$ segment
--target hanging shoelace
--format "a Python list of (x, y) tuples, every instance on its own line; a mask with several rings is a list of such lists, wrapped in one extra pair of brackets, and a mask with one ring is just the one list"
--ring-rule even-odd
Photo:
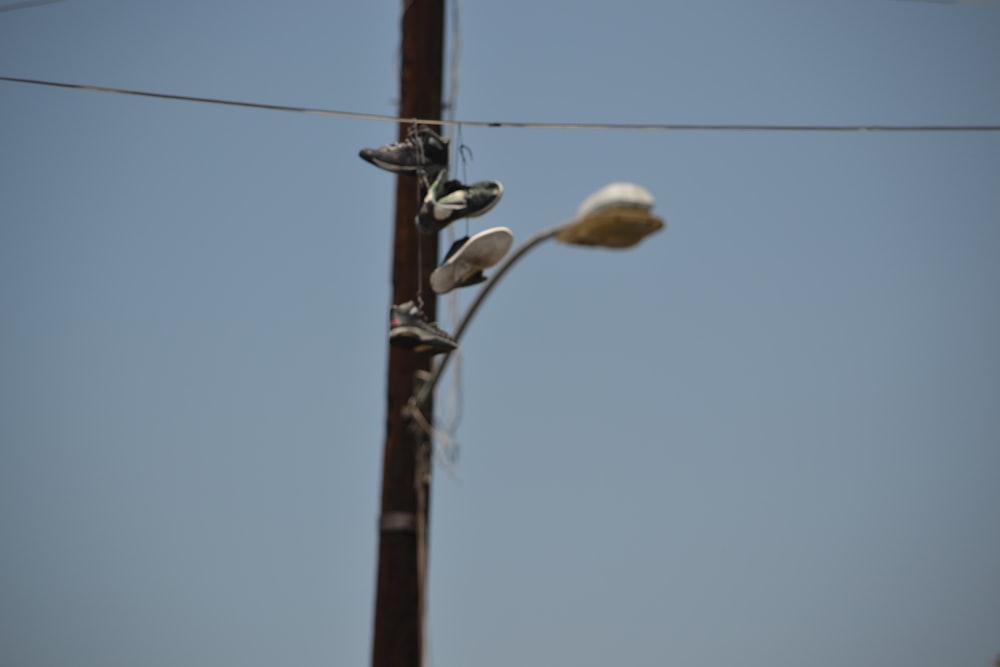
[[(411, 123), (407, 138), (403, 143), (408, 143), (416, 148), (418, 166), (416, 174), (416, 208), (419, 213), (423, 198), (423, 193), (429, 189), (428, 177), (424, 167), (425, 159), (423, 145), (418, 136), (418, 125), (415, 119)], [(417, 271), (417, 284), (416, 301), (418, 307), (423, 315), (424, 304), (423, 297), (422, 240), (418, 233), (416, 237)]]
[[(471, 148), (465, 144), (462, 135), (462, 125), (459, 123), (456, 127), (456, 140), (458, 157), (461, 165), (462, 177), (462, 182), (463, 186), (468, 184), (467, 168), (468, 164), (473, 158), (473, 154)], [(465, 221), (465, 237), (470, 236), (470, 225), (469, 220), (466, 216)]]

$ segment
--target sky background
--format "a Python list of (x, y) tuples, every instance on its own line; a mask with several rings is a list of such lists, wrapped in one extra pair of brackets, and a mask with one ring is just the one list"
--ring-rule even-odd
[[(458, 462), (437, 467), (431, 508), (428, 653), (432, 665), (840, 666), (986, 667), (1000, 650), (1000, 133), (630, 132), (463, 128), (474, 158), (456, 175), (504, 182), (504, 200), (485, 217), (452, 225), (458, 234), (504, 224), (520, 239), (571, 216), (582, 198), (610, 181), (634, 181), (651, 191), (668, 228), (627, 252), (542, 245), (505, 278), (462, 340), (461, 370), (438, 393), (438, 422), (453, 435)], [(394, 177), (358, 159), (356, 151), (396, 139), (392, 124), (0, 83), (0, 662), (11, 667), (184, 667), (365, 665), (370, 661), (385, 399)], [(481, 1), (463, 0), (448, 44), (460, 43), (456, 116), (465, 120), (642, 123), (882, 124), (1000, 125), (1000, 7), (878, 0)], [(189, 95), (386, 114), (396, 113), (400, 3), (74, 0), (0, 14), (0, 75)], [(477, 289), (438, 306), (444, 329)]]

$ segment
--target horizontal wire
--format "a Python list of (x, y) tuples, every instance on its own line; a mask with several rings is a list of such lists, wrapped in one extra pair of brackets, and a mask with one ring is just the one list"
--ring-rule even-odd
[(670, 131), (766, 131), (811, 132), (992, 132), (1000, 131), (1000, 125), (805, 125), (783, 124), (673, 124), (651, 123), (595, 123), (442, 120), (432, 119), (406, 118), (388, 115), (230, 100), (141, 91), (125, 89), (0, 76), (0, 81), (162, 99), (277, 111), (292, 112), (335, 117), (401, 123), (414, 122), (437, 126), (489, 127), (545, 129)]
[(0, 5), (0, 12), (10, 11), (34, 7), (48, 4), (52, 4), (64, 1), (65, 0), (26, 0), (22, 2), (18, 2), (2, 5)]

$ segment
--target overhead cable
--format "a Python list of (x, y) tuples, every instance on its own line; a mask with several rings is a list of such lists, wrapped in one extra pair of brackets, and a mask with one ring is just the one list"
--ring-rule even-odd
[(719, 124), (695, 123), (607, 123), (561, 122), (482, 121), (405, 118), (389, 115), (231, 100), (68, 83), (0, 76), (0, 81), (133, 96), (267, 110), (366, 120), (401, 123), (420, 123), (428, 125), (447, 126), (584, 130), (697, 131), (868, 132), (1000, 132), (1000, 125), (944, 125), (924, 124), (908, 125), (886, 124), (860, 125), (811, 124), (755, 124), (741, 123)]

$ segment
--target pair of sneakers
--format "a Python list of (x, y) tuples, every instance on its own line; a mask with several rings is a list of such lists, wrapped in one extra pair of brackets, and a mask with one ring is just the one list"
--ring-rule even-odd
[(394, 173), (409, 174), (420, 174), (434, 178), (425, 195), (416, 222), (418, 229), (425, 234), (437, 233), (459, 218), (482, 216), (495, 206), (503, 196), (503, 185), (497, 181), (482, 181), (468, 185), (448, 178), (448, 161), (449, 139), (441, 136), (427, 125), (419, 125), (402, 141), (377, 148), (364, 148), (359, 153), (361, 158), (378, 167)]

